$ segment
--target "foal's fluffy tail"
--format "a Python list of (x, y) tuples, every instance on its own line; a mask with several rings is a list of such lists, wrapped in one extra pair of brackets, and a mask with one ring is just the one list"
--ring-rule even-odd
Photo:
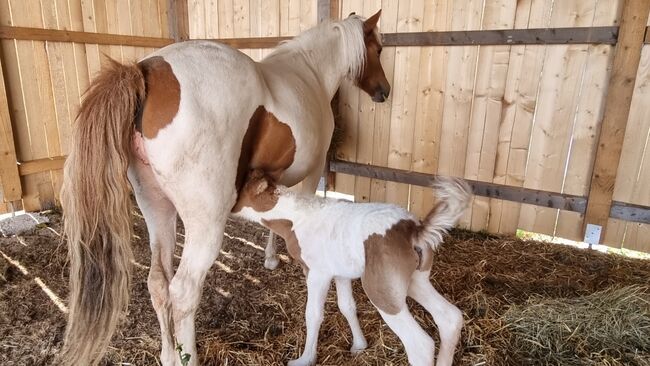
[(130, 267), (132, 258), (130, 243), (132, 233), (130, 188), (127, 173), (134, 119), (138, 108), (145, 95), (145, 80), (138, 65), (122, 65), (112, 60), (91, 84), (82, 103), (75, 126), (72, 147), (65, 164), (62, 194), (65, 233), (69, 244), (70, 279), (69, 316), (61, 362), (67, 365), (97, 365), (107, 347), (123, 310), (127, 307), (129, 295)]
[(427, 244), (434, 250), (443, 240), (443, 236), (447, 231), (455, 226), (458, 220), (468, 206), (471, 196), (471, 188), (464, 180), (453, 178), (447, 178), (439, 177), (434, 185), (438, 202), (422, 222), (416, 241), (416, 243)]

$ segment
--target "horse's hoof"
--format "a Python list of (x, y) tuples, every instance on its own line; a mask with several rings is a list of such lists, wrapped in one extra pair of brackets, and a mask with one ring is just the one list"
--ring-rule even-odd
[(278, 260), (277, 256), (273, 256), (275, 257), (270, 257), (265, 259), (264, 267), (268, 269), (269, 270), (274, 270), (278, 267), (279, 263), (279, 258)]
[(287, 366), (311, 366), (316, 364), (315, 360), (304, 359), (302, 358), (297, 358), (299, 359), (292, 360), (287, 363)]
[(361, 344), (353, 344), (350, 350), (350, 352), (354, 355), (356, 355), (360, 353), (366, 349), (367, 347), (367, 343), (365, 340), (362, 342), (359, 343)]

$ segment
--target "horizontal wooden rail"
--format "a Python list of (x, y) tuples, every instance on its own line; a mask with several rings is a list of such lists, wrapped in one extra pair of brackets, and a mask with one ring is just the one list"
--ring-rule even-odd
[(107, 45), (118, 45), (142, 47), (163, 47), (174, 42), (174, 39), (110, 34), (48, 29), (7, 26), (0, 26), (0, 38), (6, 39), (46, 41), (83, 43)]
[(546, 44), (616, 44), (618, 36), (618, 27), (614, 26), (598, 27), (552, 28), (530, 29), (479, 30), (475, 31), (453, 31), (431, 32), (397, 33), (382, 33), (383, 46), (451, 46), (474, 45), (511, 45)]
[(609, 217), (626, 221), (650, 224), (650, 207), (638, 205), (616, 201), (612, 201)]
[[(616, 44), (618, 36), (618, 27), (614, 26), (596, 27), (554, 28), (493, 30), (398, 33), (386, 33), (382, 34), (384, 46), (455, 46), (478, 45), (508, 45), (543, 44)], [(0, 26), (0, 38), (7, 39), (67, 42), (144, 47), (162, 47), (175, 42), (172, 38), (145, 37), (100, 33), (8, 26)], [(236, 48), (249, 48), (254, 49), (275, 47), (280, 42), (291, 39), (293, 37), (249, 37), (243, 38), (209, 39), (223, 43)], [(650, 43), (650, 28), (648, 28), (645, 42)]]
[(292, 39), (293, 37), (284, 36), (282, 37), (259, 37), (237, 38), (208, 39), (204, 39), (210, 41), (215, 41), (221, 43), (226, 44), (234, 48), (245, 49), (254, 49), (273, 48), (277, 46), (280, 42)]
[[(532, 189), (471, 180), (465, 180), (471, 185), (474, 195), (504, 200), (582, 213), (586, 211), (587, 198), (580, 196)], [(383, 167), (338, 160), (332, 160), (329, 167), (330, 171), (340, 173), (377, 179), (426, 187), (431, 187), (435, 181), (436, 175)], [(611, 210), (610, 217), (640, 223), (650, 223), (650, 207), (614, 201)]]
[(66, 158), (65, 156), (58, 156), (56, 157), (39, 159), (23, 162), (20, 163), (18, 167), (20, 176), (23, 176), (47, 171), (52, 170), (62, 169)]
[[(565, 210), (581, 213), (585, 212), (587, 199), (585, 197), (559, 193), (471, 180), (466, 180), (472, 187), (474, 194), (480, 196)], [(332, 160), (329, 166), (329, 171), (334, 172), (426, 187), (431, 187), (435, 181), (436, 175), (337, 160)], [(622, 202), (614, 201), (611, 210), (610, 217), (632, 222), (646, 223), (650, 224), (650, 207)], [(64, 155), (55, 157), (39, 159), (20, 163), (19, 172), (21, 176), (62, 169), (66, 158)]]

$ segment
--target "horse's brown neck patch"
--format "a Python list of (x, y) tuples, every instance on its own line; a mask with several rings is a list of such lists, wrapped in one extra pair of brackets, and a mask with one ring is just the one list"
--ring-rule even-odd
[(146, 84), (146, 97), (141, 111), (141, 115), (136, 121), (136, 128), (141, 131), (145, 138), (151, 139), (156, 137), (159, 130), (170, 124), (178, 112), (180, 101), (180, 85), (170, 65), (161, 56), (155, 56), (142, 61), (139, 64), (144, 75)]
[(273, 179), (278, 180), (284, 171), (293, 163), (296, 150), (296, 143), (290, 127), (277, 119), (274, 115), (266, 110), (263, 106), (259, 106), (250, 119), (249, 126), (244, 136), (237, 170), (236, 187), (239, 192), (243, 186), (248, 171), (252, 169), (261, 169)]
[(419, 258), (413, 247), (412, 238), (417, 229), (417, 224), (411, 220), (401, 220), (388, 229), (384, 235), (376, 234), (370, 235), (364, 242), (366, 264), (362, 279), (362, 285), (369, 298), (376, 307), (389, 314), (397, 314), (404, 306), (410, 280), (413, 273), (419, 265)]
[(284, 219), (266, 220), (262, 219), (262, 224), (279, 235), (285, 240), (288, 252), (294, 260), (298, 261), (302, 265), (305, 270), (308, 270), (308, 266), (304, 262), (301, 257), (301, 249), (297, 238), (293, 229), (293, 221)]

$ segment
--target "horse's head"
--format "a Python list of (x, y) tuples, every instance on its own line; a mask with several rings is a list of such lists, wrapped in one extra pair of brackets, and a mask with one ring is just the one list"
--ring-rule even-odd
[(357, 85), (369, 95), (374, 102), (384, 102), (390, 93), (390, 85), (386, 77), (380, 61), (380, 56), (382, 49), (381, 41), (379, 37), (379, 33), (377, 27), (377, 23), (381, 13), (381, 10), (363, 22), (364, 41), (366, 49), (366, 59), (365, 66), (361, 74), (356, 81)]

